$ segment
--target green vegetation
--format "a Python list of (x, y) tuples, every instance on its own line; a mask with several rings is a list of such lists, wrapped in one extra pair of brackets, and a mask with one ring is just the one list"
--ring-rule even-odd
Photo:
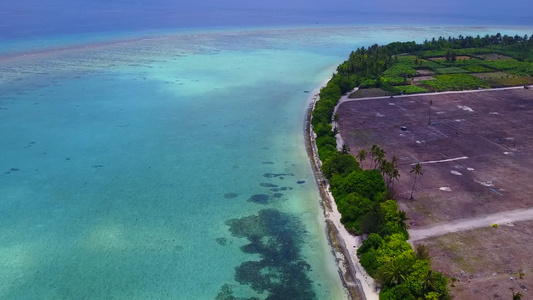
[(357, 98), (376, 97), (391, 96), (391, 93), (390, 93), (379, 88), (367, 88), (365, 89), (359, 89), (353, 93), (349, 95), (349, 98)]
[[(445, 91), (532, 84), (533, 80), (533, 37), (503, 35), (499, 34), (487, 35), (483, 37), (460, 36), (456, 38), (450, 37), (446, 38), (442, 37), (418, 44), (414, 42), (397, 42), (382, 46), (374, 45), (367, 49), (361, 48), (351, 54), (348, 60), (339, 66), (336, 75), (351, 85), (355, 83), (361, 89), (378, 88), (393, 95), (419, 93), (431, 91)], [(484, 79), (476, 74), (485, 72), (504, 72), (518, 77), (514, 77), (510, 80), (492, 80)], [(441, 75), (470, 75), (475, 74), (477, 78), (470, 76), (437, 76), (437, 80), (412, 80), (418, 76), (427, 76), (429, 72)]]
[(489, 83), (492, 86), (509, 86), (528, 85), (533, 84), (533, 76), (526, 77), (522, 76), (517, 76), (512, 74), (501, 72), (489, 72), (487, 73), (478, 73), (473, 75), (478, 77)]
[(485, 61), (481, 64), (486, 67), (501, 71), (506, 71), (510, 73), (514, 74), (518, 76), (533, 76), (533, 64), (530, 62), (519, 61), (514, 59), (505, 59), (503, 60), (493, 60)]
[(390, 88), (389, 90), (390, 90), (395, 94), (410, 94), (423, 93), (428, 92), (428, 90), (422, 87), (414, 85), (408, 85), (404, 86), (395, 86)]
[[(414, 251), (408, 242), (408, 227), (405, 223), (408, 219), (406, 213), (398, 210), (398, 206), (395, 201), (391, 200), (388, 193), (394, 180), (398, 180), (399, 174), (396, 167), (397, 158), (393, 157), (390, 162), (385, 159), (385, 151), (375, 144), (369, 151), (361, 148), (356, 158), (348, 154), (339, 154), (324, 162), (322, 169), (326, 177), (330, 180), (331, 190), (341, 214), (341, 221), (349, 231), (358, 234), (370, 234), (358, 251), (361, 264), (371, 276), (375, 277), (383, 289), (380, 295), (380, 299), (449, 299), (449, 295), (446, 289), (447, 281), (443, 274), (430, 270), (429, 253), (426, 247), (419, 247)], [(360, 167), (367, 158), (374, 168), (364, 170)], [(415, 177), (421, 174), (421, 167), (417, 163)]]
[[(380, 295), (380, 299), (416, 299), (421, 297), (428, 299), (450, 299), (446, 288), (447, 282), (443, 275), (430, 269), (429, 255), (416, 253), (407, 242), (408, 237), (407, 214), (399, 210), (396, 202), (390, 199), (389, 192), (395, 181), (399, 179), (399, 173), (397, 169), (397, 158), (393, 157), (389, 162), (385, 157), (385, 150), (375, 145), (367, 151), (362, 148), (358, 153), (357, 158), (348, 153), (347, 146), (338, 152), (336, 146), (335, 132), (331, 126), (334, 108), (339, 99), (342, 90), (337, 84), (339, 75), (335, 75), (329, 83), (320, 92), (321, 96), (312, 115), (313, 130), (317, 135), (316, 142), (324, 176), (329, 179), (332, 191), (339, 210), (342, 215), (341, 221), (349, 231), (358, 234), (370, 234), (358, 251), (361, 263), (370, 274), (376, 277), (383, 289)], [(365, 170), (360, 168), (367, 159), (371, 168)]]
[[(338, 152), (335, 135), (338, 131), (331, 126), (334, 109), (341, 96), (359, 85), (360, 90), (352, 96), (420, 93), (430, 91), (460, 90), (489, 87), (502, 83), (506, 84), (533, 81), (533, 38), (495, 34), (491, 36), (479, 37), (438, 38), (419, 44), (412, 42), (396, 42), (383, 46), (373, 45), (368, 48), (360, 48), (350, 54), (348, 60), (339, 65), (328, 84), (320, 91), (320, 98), (313, 111), (311, 123), (316, 134), (316, 143), (319, 157), (322, 162), (322, 172), (329, 181), (332, 193), (342, 216), (341, 221), (350, 232), (357, 234), (369, 234), (358, 251), (361, 264), (371, 276), (375, 277), (382, 287), (379, 299), (449, 299), (446, 279), (441, 273), (431, 270), (428, 249), (423, 246), (413, 250), (408, 241), (407, 213), (398, 210), (398, 206), (392, 198), (394, 184), (399, 178), (396, 157), (387, 162), (385, 150), (375, 144), (370, 150), (360, 149), (354, 158), (345, 144)], [(418, 164), (412, 168), (414, 179), (411, 197), (414, 190), (418, 176), (422, 175), (422, 167)], [(486, 72), (501, 74), (497, 72), (506, 71), (505, 79), (487, 76), (483, 77)], [(437, 73), (434, 80), (412, 80), (417, 76), (426, 76)], [(367, 169), (361, 168), (368, 159)]]
[(393, 63), (393, 65), (383, 73), (382, 81), (391, 85), (403, 85), (408, 83), (407, 79), (414, 76), (417, 72), (409, 63), (403, 62)]
[(457, 67), (445, 67), (443, 68), (435, 68), (435, 72), (438, 74), (452, 74), (467, 73), (468, 71), (464, 69)]
[(430, 90), (439, 92), (443, 91), (456, 90), (461, 90), (474, 89), (487, 86), (483, 80), (477, 77), (473, 76), (469, 74), (447, 74), (443, 75), (439, 75), (435, 76), (436, 80), (430, 80), (422, 81), (420, 82)]
[(489, 68), (488, 68), (482, 65), (464, 65), (466, 66), (462, 66), (462, 70), (463, 69), (469, 72), (491, 72), (494, 70)]

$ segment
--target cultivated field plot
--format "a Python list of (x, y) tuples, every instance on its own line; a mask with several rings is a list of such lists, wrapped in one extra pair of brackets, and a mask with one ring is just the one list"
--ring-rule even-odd
[(349, 98), (360, 98), (375, 97), (388, 96), (392, 94), (390, 93), (378, 88), (368, 88), (366, 89), (359, 89), (355, 92), (350, 95)]
[(533, 84), (533, 77), (529, 76), (518, 76), (511, 74), (503, 72), (486, 72), (484, 73), (472, 73), (472, 75), (486, 81), (492, 86), (511, 86), (526, 85)]
[[(412, 228), (438, 222), (484, 215), (502, 211), (533, 207), (533, 90), (515, 89), (513, 90), (433, 94), (344, 102), (338, 109), (340, 120), (340, 132), (354, 155), (362, 148), (369, 149), (373, 143), (382, 146), (387, 153), (388, 161), (394, 155), (399, 158), (400, 181), (394, 184), (400, 208), (407, 211)], [(418, 162), (423, 166), (423, 175), (417, 181), (413, 200), (409, 199), (414, 177), (409, 173), (413, 164)], [(433, 104), (431, 108), (431, 125), (428, 124), (430, 99)], [(363, 162), (364, 169), (370, 166), (370, 158)], [(400, 126), (405, 126), (408, 130), (402, 131)]]

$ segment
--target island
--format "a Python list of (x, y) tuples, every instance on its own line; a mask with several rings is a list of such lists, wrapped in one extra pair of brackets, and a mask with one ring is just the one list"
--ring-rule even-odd
[(421, 42), (395, 42), (384, 46), (374, 45), (354, 51), (316, 96), (310, 108), (307, 120), (308, 150), (322, 198), (331, 243), (336, 250), (344, 283), (354, 299), (391, 299), (483, 299), (487, 298), (518, 299), (529, 294), (527, 287), (533, 285), (532, 278), (525, 275), (533, 269), (527, 249), (533, 246), (533, 202), (529, 196), (533, 191), (528, 180), (533, 174), (532, 144), (533, 80), (533, 37), (497, 34), (480, 37), (441, 37)]

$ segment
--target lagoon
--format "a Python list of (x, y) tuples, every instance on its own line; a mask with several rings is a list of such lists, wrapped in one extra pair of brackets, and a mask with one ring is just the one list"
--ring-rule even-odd
[(76, 35), (63, 35), (46, 38), (5, 40), (0, 58), (0, 131), (3, 142), (0, 151), (0, 212), (0, 259), (4, 266), (0, 271), (0, 297), (6, 299), (229, 299), (235, 297), (267, 299), (346, 299), (334, 258), (327, 242), (318, 192), (306, 153), (303, 132), (305, 111), (310, 97), (352, 50), (360, 46), (403, 40), (422, 40), (440, 36), (494, 33), (531, 34), (527, 28), (392, 26), (299, 26), (175, 32), (171, 31), (103, 33), (82, 40)]

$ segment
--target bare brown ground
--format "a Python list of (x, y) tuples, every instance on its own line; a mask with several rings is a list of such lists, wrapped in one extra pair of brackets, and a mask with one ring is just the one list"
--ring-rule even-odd
[(434, 74), (434, 72), (429, 70), (422, 69), (418, 69), (420, 70), (417, 70), (416, 76), (429, 76)]
[[(514, 227), (502, 226), (495, 228), (486, 228), (463, 232), (425, 240), (419, 242), (429, 246), (432, 257), (432, 264), (433, 268), (458, 279), (454, 287), (450, 287), (451, 294), (456, 299), (512, 299), (512, 291), (519, 292), (523, 295), (522, 299), (533, 299), (533, 261), (529, 252), (533, 247), (533, 221), (516, 223)], [(522, 271), (523, 277), (519, 278)]]
[(490, 54), (485, 54), (477, 56), (477, 57), (488, 60), (497, 60), (512, 59), (512, 57), (504, 55), (492, 53)]
[(435, 80), (436, 78), (432, 76), (416, 76), (418, 77), (413, 77), (412, 80), (414, 82), (424, 81), (427, 80)]
[[(443, 61), (447, 59), (444, 57), (431, 57), (433, 58), (428, 58), (428, 60), (435, 61)], [(473, 58), (469, 56), (456, 56), (456, 60), (468, 60)]]
[[(492, 91), (433, 95), (429, 94), (414, 96), (345, 102), (338, 108), (340, 132), (354, 155), (362, 148), (369, 149), (373, 143), (381, 146), (386, 150), (389, 161), (394, 154), (399, 158), (400, 181), (395, 184), (396, 195), (400, 208), (407, 211), (412, 228), (440, 222), (481, 216), (502, 211), (533, 207), (533, 111), (533, 90), (515, 89), (504, 91)], [(533, 239), (533, 222), (522, 222), (510, 227), (479, 229), (421, 241), (429, 243), (432, 253), (435, 257), (434, 267), (450, 277), (455, 277), (461, 280), (452, 291), (456, 299), (510, 299), (511, 287), (525, 295), (524, 299), (533, 299), (532, 295), (520, 289), (519, 284), (533, 288), (533, 274), (531, 254)], [(423, 174), (417, 181), (413, 200), (409, 200), (414, 177), (409, 173), (413, 163), (422, 162)], [(509, 280), (510, 274), (521, 271), (527, 273), (525, 277), (516, 281)], [(467, 159), (433, 163), (424, 162), (452, 159), (467, 156)], [(428, 125), (429, 100), (432, 100), (431, 115), (432, 125)], [(368, 169), (370, 162), (368, 158), (362, 165)], [(461, 277), (460, 270), (467, 272), (467, 278)], [(401, 131), (400, 126), (407, 126), (407, 131)]]
[[(342, 103), (338, 110), (341, 134), (353, 153), (357, 153), (362, 148), (369, 149), (373, 143), (386, 149), (389, 160), (393, 154), (399, 158), (400, 181), (394, 185), (401, 208), (407, 210), (411, 219), (411, 226), (426, 225), (440, 221), (447, 221), (533, 206), (533, 154), (533, 90), (518, 89), (516, 90), (434, 95), (429, 94), (409, 97), (356, 101)], [(469, 159), (423, 165), (423, 175), (419, 179), (415, 188), (414, 200), (409, 200), (414, 177), (409, 173), (414, 163), (458, 158), (464, 156)], [(432, 100), (431, 121), (435, 125), (428, 125), (428, 103)], [(401, 131), (400, 126), (406, 126), (408, 131)], [(369, 159), (362, 166), (369, 167)], [(452, 191), (439, 190), (442, 186)]]

